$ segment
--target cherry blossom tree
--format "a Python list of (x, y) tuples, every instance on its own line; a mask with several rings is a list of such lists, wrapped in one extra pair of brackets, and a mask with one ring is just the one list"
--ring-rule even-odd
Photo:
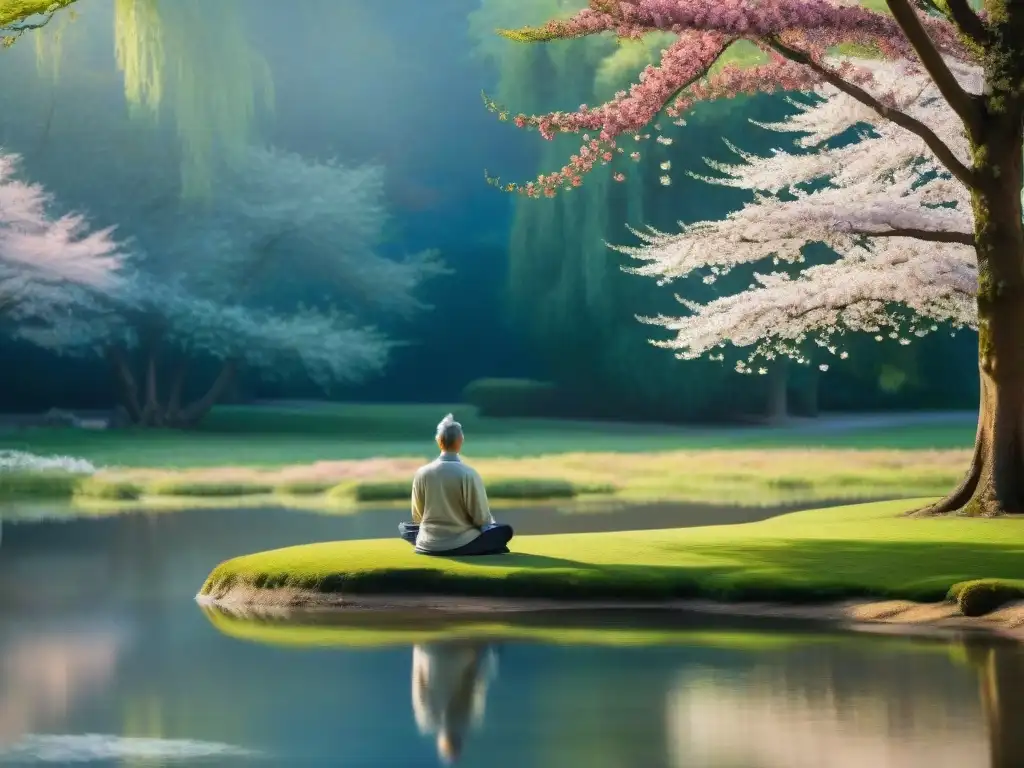
[[(619, 92), (606, 104), (550, 114), (513, 116), (516, 126), (536, 129), (547, 139), (558, 133), (583, 133), (582, 147), (566, 166), (526, 184), (504, 184), (505, 189), (532, 196), (551, 196), (578, 185), (597, 165), (617, 163), (620, 155), (632, 153), (626, 141), (647, 138), (663, 119), (679, 119), (694, 102), (746, 93), (810, 90), (825, 83), (916, 138), (940, 172), (935, 186), (959, 182), (968, 193), (942, 193), (958, 203), (925, 211), (936, 198), (919, 191), (917, 170), (908, 169), (894, 180), (900, 190), (873, 206), (843, 207), (841, 217), (826, 204), (813, 217), (790, 222), (791, 231), (806, 227), (814, 239), (848, 236), (895, 243), (863, 251), (864, 267), (847, 272), (885, 304), (902, 303), (924, 316), (936, 305), (961, 303), (954, 291), (933, 288), (932, 267), (920, 265), (921, 255), (953, 244), (973, 248), (981, 398), (974, 458), (964, 481), (946, 497), (921, 513), (987, 515), (1024, 512), (1024, 335), (1024, 224), (1022, 220), (1022, 171), (1024, 152), (1024, 5), (1016, 0), (986, 0), (979, 12), (966, 0), (884, 0), (887, 12), (826, 0), (591, 0), (587, 9), (537, 27), (502, 32), (506, 37), (523, 42), (544, 42), (610, 32), (627, 39), (655, 32), (673, 32), (676, 40), (663, 51), (659, 65), (648, 67), (628, 91)], [(900, 106), (898, 83), (887, 88), (877, 69), (848, 58), (835, 60), (836, 46), (853, 46), (927, 76), (957, 119), (946, 134)], [(752, 67), (714, 66), (733, 45), (744, 40), (759, 46), (768, 60)], [(915, 268), (932, 293), (910, 299), (897, 272), (910, 276)], [(976, 67), (981, 74), (975, 88), (956, 75), (959, 67)], [(970, 274), (951, 252), (947, 268), (967, 284)], [(840, 326), (857, 328), (859, 309), (835, 318)], [(797, 300), (802, 281), (794, 281), (790, 294), (779, 294), (779, 299)], [(505, 120), (511, 115), (504, 107), (489, 104)], [(768, 280), (766, 286), (783, 290), (777, 279)], [(837, 303), (855, 292), (835, 294)], [(842, 192), (832, 202), (842, 207)], [(671, 143), (663, 133), (655, 140)]]
[[(223, 397), (243, 368), (255, 371), (265, 380), (303, 375), (325, 390), (337, 384), (355, 383), (382, 371), (396, 343), (367, 320), (392, 315), (410, 317), (424, 307), (416, 294), (422, 282), (445, 271), (434, 252), (428, 251), (401, 258), (385, 255), (381, 247), (388, 225), (382, 168), (372, 166), (351, 168), (272, 149), (252, 148), (218, 168), (210, 198), (186, 201), (146, 169), (138, 169), (138, 177), (122, 177), (121, 193), (106, 197), (104, 207), (122, 211), (136, 251), (132, 269), (106, 315), (92, 314), (85, 323), (71, 316), (48, 328), (20, 336), (57, 353), (75, 355), (102, 353), (111, 362), (129, 418), (140, 426), (191, 427)], [(281, 297), (290, 291), (301, 294), (312, 282), (326, 295), (312, 307)]]
[[(15, 336), (48, 335), (72, 317), (83, 330), (89, 326), (88, 320), (103, 312), (103, 307), (122, 287), (126, 254), (121, 244), (115, 241), (113, 228), (91, 230), (85, 218), (77, 213), (52, 216), (53, 198), (40, 185), (28, 183), (17, 178), (19, 159), (16, 155), (0, 153), (0, 323)], [(83, 343), (95, 334), (90, 330), (82, 338)]]
[[(797, 145), (814, 153), (776, 151), (769, 157), (757, 157), (733, 148), (742, 161), (734, 165), (707, 161), (720, 175), (702, 180), (754, 191), (755, 200), (723, 220), (686, 224), (678, 234), (632, 230), (645, 245), (614, 248), (646, 264), (626, 271), (657, 278), (663, 285), (697, 273), (710, 283), (738, 266), (770, 262), (777, 268), (770, 275), (755, 274), (755, 284), (745, 291), (701, 305), (682, 299), (689, 316), (643, 318), (676, 332), (675, 338), (657, 345), (675, 350), (682, 359), (692, 359), (730, 345), (754, 350), (736, 368), (749, 374), (756, 359), (772, 360), (781, 355), (809, 362), (800, 345), (810, 337), (829, 353), (837, 355), (838, 335), (856, 329), (906, 342), (937, 329), (939, 323), (975, 328), (977, 272), (973, 248), (969, 245), (974, 219), (966, 186), (944, 174), (922, 141), (830, 85), (821, 85), (816, 103), (793, 102), (798, 111), (785, 121), (761, 126), (772, 131), (804, 133)], [(873, 70), (873, 83), (891, 95), (897, 108), (934, 128), (961, 158), (969, 152), (953, 112), (929, 79), (906, 62), (857, 61), (857, 66)], [(840, 256), (835, 262), (806, 267), (805, 245), (823, 242)], [(949, 242), (924, 243), (911, 239), (871, 236), (900, 227), (932, 237), (946, 231)], [(975, 94), (980, 88), (980, 70), (948, 62), (964, 87)], [(854, 129), (870, 127), (856, 142), (835, 147), (828, 144)]]

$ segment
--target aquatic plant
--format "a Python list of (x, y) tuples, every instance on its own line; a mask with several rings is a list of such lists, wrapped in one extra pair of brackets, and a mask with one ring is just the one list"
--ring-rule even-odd
[[(975, 249), (981, 398), (975, 456), (964, 482), (947, 497), (922, 512), (992, 515), (1024, 511), (1024, 352), (1017, 332), (1024, 320), (1024, 226), (1021, 201), (1024, 130), (1024, 7), (1007, 0), (986, 0), (981, 14), (966, 0), (916, 4), (910, 0), (885, 0), (888, 12), (822, 0), (637, 0), (591, 0), (589, 7), (567, 19), (554, 19), (542, 25), (502, 33), (523, 43), (561, 40), (611, 32), (624, 39), (671, 31), (677, 39), (662, 52), (659, 65), (646, 68), (634, 84), (600, 105), (534, 115), (514, 115), (492, 103), (499, 116), (550, 139), (559, 133), (583, 133), (583, 145), (564, 167), (523, 185), (507, 184), (503, 188), (530, 196), (551, 196), (576, 186), (598, 165), (618, 163), (626, 137), (650, 138), (646, 130), (660, 118), (679, 119), (696, 102), (748, 93), (810, 90), (826, 84), (915, 137), (926, 150), (931, 164), (894, 180), (899, 192), (872, 209), (862, 204), (852, 221), (845, 211), (824, 212), (819, 220), (829, 232), (864, 237), (874, 243), (887, 239), (924, 241), (931, 248), (957, 243)], [(898, 88), (862, 59), (834, 56), (836, 45), (854, 46), (927, 78), (955, 116), (966, 140), (957, 145), (906, 108)], [(904, 281), (888, 279), (895, 264), (863, 258), (861, 269), (887, 277), (870, 298), (876, 320), (892, 304), (907, 304)], [(730, 66), (711, 72), (723, 54), (740, 39), (755, 43), (769, 59), (752, 67)], [(917, 196), (918, 183), (926, 187), (936, 173), (935, 187), (952, 188), (953, 179), (968, 190), (968, 195)], [(969, 198), (974, 221), (942, 202)], [(979, 68), (978, 88), (956, 73), (963, 66)], [(900, 260), (914, 260), (925, 248), (901, 246)], [(834, 321), (821, 324), (837, 335), (848, 328), (838, 313)], [(910, 323), (919, 326), (916, 296), (909, 306)], [(967, 277), (952, 258), (946, 266)], [(861, 303), (859, 292), (845, 298)]]

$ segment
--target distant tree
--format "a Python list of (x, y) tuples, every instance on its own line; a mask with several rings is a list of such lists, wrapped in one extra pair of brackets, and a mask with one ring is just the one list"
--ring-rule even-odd
[[(385, 257), (379, 252), (387, 225), (382, 170), (372, 167), (350, 169), (334, 163), (320, 163), (276, 150), (252, 149), (216, 173), (216, 185), (210, 198), (188, 202), (165, 190), (137, 201), (125, 214), (134, 224), (134, 271), (117, 298), (117, 322), (105, 325), (104, 352), (113, 365), (129, 415), (139, 426), (195, 426), (225, 393), (242, 367), (257, 369), (263, 377), (307, 376), (325, 390), (337, 383), (357, 382), (382, 370), (395, 343), (373, 327), (369, 319), (394, 313), (408, 315), (423, 307), (415, 293), (423, 281), (445, 271), (433, 251), (400, 260)], [(38, 342), (62, 354), (91, 354), (95, 347), (68, 325), (66, 335), (53, 334)], [(325, 298), (314, 307), (286, 299), (288, 288), (312, 282), (321, 287)], [(215, 374), (200, 385), (190, 401), (185, 395), (200, 378), (195, 372), (213, 365)]]
[(0, 153), (0, 327), (15, 336), (42, 340), (70, 334), (72, 323), (77, 327), (78, 343), (86, 344), (97, 339), (91, 332), (83, 333), (90, 326), (86, 318), (96, 319), (104, 313), (107, 302), (124, 287), (123, 272), (126, 255), (120, 243), (114, 241), (112, 228), (91, 231), (84, 217), (76, 212), (54, 217), (52, 210), (54, 200), (40, 185), (23, 182), (17, 176), (19, 159), (16, 155)]
[[(676, 119), (697, 101), (749, 92), (810, 89), (825, 82), (922, 141), (943, 176), (958, 180), (969, 192), (974, 218), (965, 232), (966, 210), (937, 210), (924, 221), (919, 220), (922, 204), (910, 183), (903, 180), (905, 194), (850, 220), (846, 215), (815, 220), (815, 225), (875, 239), (922, 240), (927, 245), (903, 247), (906, 259), (915, 259), (938, 244), (961, 243), (975, 248), (981, 397), (975, 455), (965, 480), (945, 499), (922, 512), (992, 515), (1024, 512), (1024, 348), (1019, 330), (1024, 320), (1024, 226), (1021, 197), (1024, 148), (1024, 5), (1016, 0), (985, 0), (980, 14), (965, 0), (885, 0), (886, 12), (825, 0), (636, 0), (591, 0), (590, 7), (569, 18), (504, 34), (524, 42), (550, 41), (610, 32), (626, 38), (669, 30), (677, 39), (663, 51), (659, 65), (646, 68), (637, 83), (600, 106), (534, 116), (516, 115), (516, 125), (535, 128), (548, 138), (559, 132), (592, 133), (566, 167), (524, 185), (504, 186), (531, 196), (551, 196), (581, 184), (584, 174), (626, 151), (619, 139), (640, 133), (664, 112)], [(894, 93), (875, 83), (875, 72), (848, 60), (833, 62), (829, 58), (839, 44), (853, 45), (887, 60), (901, 60), (928, 76), (956, 116), (968, 150), (965, 157), (930, 125), (894, 106)], [(769, 58), (754, 67), (711, 69), (724, 53), (740, 39), (756, 43)], [(977, 66), (982, 71), (981, 86), (974, 93), (957, 79), (952, 61)], [(904, 303), (903, 286), (891, 281), (886, 303)]]
[(8, 47), (14, 44), (18, 38), (27, 31), (44, 27), (52, 18), (56, 12), (73, 4), (77, 0), (0, 0), (0, 45)]

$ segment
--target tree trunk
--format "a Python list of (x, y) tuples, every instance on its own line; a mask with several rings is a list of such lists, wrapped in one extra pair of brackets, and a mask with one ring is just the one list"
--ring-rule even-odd
[(216, 405), (230, 385), (234, 378), (237, 368), (237, 363), (233, 360), (226, 360), (223, 365), (217, 377), (203, 396), (180, 411), (177, 421), (176, 426), (188, 427), (196, 424)]
[(788, 417), (788, 389), (789, 379), (787, 361), (780, 360), (775, 363), (769, 374), (769, 387), (767, 409), (767, 418), (772, 423), (784, 423)]
[(181, 408), (181, 400), (187, 372), (187, 361), (182, 359), (176, 367), (171, 383), (166, 410), (166, 418), (169, 423), (173, 423), (178, 419)]
[(140, 427), (157, 427), (186, 428), (195, 426), (222, 398), (233, 382), (237, 368), (237, 361), (229, 360), (224, 362), (217, 376), (202, 397), (183, 407), (182, 398), (187, 371), (187, 360), (182, 360), (175, 368), (169, 384), (166, 402), (161, 401), (158, 383), (157, 351), (153, 350), (147, 359), (143, 382), (144, 400), (140, 400), (140, 386), (132, 371), (131, 363), (121, 350), (112, 347), (107, 352), (122, 390), (122, 401), (133, 424)]
[(128, 360), (121, 350), (112, 347), (107, 350), (107, 356), (114, 368), (115, 374), (122, 392), (122, 401), (132, 422), (139, 423), (142, 419), (142, 408), (138, 399), (138, 388)]
[(1002, 112), (987, 115), (986, 141), (973, 143), (974, 169), (980, 178), (979, 188), (972, 192), (979, 280), (977, 302), (978, 311), (980, 398), (978, 427), (973, 458), (965, 479), (948, 497), (917, 514), (954, 514), (970, 516), (989, 516), (1024, 513), (1024, 230), (1021, 205), (1024, 99), (1007, 97)]
[(155, 351), (151, 351), (147, 362), (145, 383), (146, 393), (140, 423), (145, 426), (162, 426), (164, 414), (159, 401), (157, 385), (157, 368)]

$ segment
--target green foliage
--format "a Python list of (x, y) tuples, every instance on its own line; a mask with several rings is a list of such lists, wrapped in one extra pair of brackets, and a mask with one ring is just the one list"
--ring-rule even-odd
[(68, 499), (73, 495), (77, 486), (82, 481), (83, 475), (62, 471), (0, 470), (0, 500)]
[(144, 489), (140, 484), (125, 481), (113, 480), (101, 477), (92, 476), (81, 481), (76, 487), (74, 493), (75, 497), (107, 501), (122, 501), (137, 500), (142, 496)]
[(953, 585), (947, 595), (947, 599), (956, 602), (964, 616), (974, 617), (985, 615), (1015, 601), (1024, 600), (1024, 580), (987, 578), (968, 581)]
[(238, 0), (221, 0), (214, 4), (199, 0), (177, 0), (161, 3), (156, 0), (115, 0), (114, 13), (115, 52), (119, 70), (123, 73), (125, 96), (134, 117), (156, 121), (162, 108), (171, 113), (182, 149), (182, 192), (187, 196), (205, 196), (211, 191), (213, 163), (223, 154), (240, 151), (251, 139), (259, 112), (271, 108), (274, 100), (272, 78), (266, 61), (251, 46), (244, 27), (245, 15)]
[(557, 388), (550, 383), (523, 379), (511, 379), (491, 378), (472, 381), (464, 388), (462, 399), (467, 403), (475, 407), (480, 416), (496, 418), (506, 417), (548, 417), (557, 415)]
[[(596, 485), (578, 486), (568, 481), (555, 478), (511, 478), (486, 482), (488, 498), (492, 500), (542, 500), (571, 499), (583, 494), (604, 494), (613, 493), (615, 489), (608, 485)], [(336, 498), (352, 497), (359, 502), (409, 501), (411, 494), (411, 479), (400, 481), (366, 481), (340, 484), (329, 494)]]
[(275, 486), (269, 484), (253, 482), (213, 482), (164, 480), (152, 483), (146, 489), (147, 493), (157, 496), (204, 497), (231, 497), (267, 494), (273, 492)]
[(320, 481), (292, 481), (279, 484), (274, 487), (274, 492), (281, 495), (302, 496), (323, 494), (335, 487), (335, 483)]
[[(729, 367), (703, 361), (681, 364), (668, 352), (650, 346), (651, 327), (637, 323), (635, 316), (679, 312), (671, 291), (621, 271), (622, 257), (608, 250), (606, 242), (625, 243), (631, 239), (622, 222), (637, 226), (647, 223), (670, 229), (685, 210), (687, 218), (716, 218), (742, 200), (733, 189), (713, 188), (685, 177), (686, 170), (703, 168), (701, 157), (725, 153), (721, 140), (727, 122), (746, 134), (768, 141), (737, 118), (775, 119), (780, 113), (771, 100), (738, 99), (698, 107), (694, 124), (685, 128), (686, 156), (652, 140), (636, 144), (642, 158), (633, 166), (626, 160), (626, 183), (615, 184), (606, 168), (590, 173), (581, 187), (551, 200), (516, 199), (509, 245), (509, 288), (513, 318), (546, 362), (548, 376), (558, 387), (563, 405), (573, 406), (559, 415), (669, 421), (722, 420), (743, 411), (759, 412), (765, 399), (763, 381), (736, 376)], [(673, 35), (656, 33), (641, 40), (617, 41), (611, 36), (597, 36), (543, 45), (523, 45), (494, 36), (493, 29), (535, 24), (580, 9), (586, 2), (536, 1), (522, 5), (483, 0), (470, 25), (481, 55), (497, 69), (496, 100), (514, 112), (536, 113), (601, 102), (627, 86), (645, 66), (656, 63)], [(550, 171), (562, 166), (579, 145), (578, 136), (561, 136), (550, 142), (538, 142), (537, 170)], [(757, 63), (760, 54), (752, 45), (734, 45), (720, 65)], [(661, 177), (671, 175), (673, 186), (662, 186)], [(665, 120), (666, 136), (677, 135)], [(673, 164), (669, 173), (661, 165), (666, 162)]]

